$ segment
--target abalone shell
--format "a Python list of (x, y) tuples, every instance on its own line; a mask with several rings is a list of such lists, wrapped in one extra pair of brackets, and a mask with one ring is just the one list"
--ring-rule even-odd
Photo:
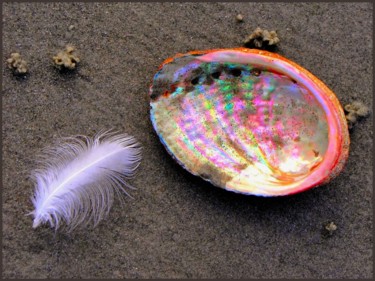
[(150, 90), (151, 118), (154, 129), (167, 150), (183, 167), (193, 174), (199, 176), (217, 186), (234, 192), (264, 196), (276, 196), (294, 194), (327, 183), (341, 171), (347, 158), (349, 149), (349, 134), (343, 110), (334, 93), (322, 82), (308, 71), (295, 63), (277, 54), (255, 49), (237, 48), (189, 52), (185, 54), (179, 54), (163, 63), (154, 77)]

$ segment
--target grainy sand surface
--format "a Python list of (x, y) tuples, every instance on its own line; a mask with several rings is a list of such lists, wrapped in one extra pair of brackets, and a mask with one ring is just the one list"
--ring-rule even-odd
[[(235, 194), (216, 188), (204, 181), (189, 174), (171, 159), (154, 132), (149, 117), (148, 87), (159, 64), (166, 58), (190, 50), (241, 46), (242, 39), (257, 27), (277, 30), (280, 38), (279, 53), (305, 67), (326, 83), (337, 95), (343, 105), (358, 99), (372, 107), (372, 39), (373, 29), (371, 4), (363, 3), (312, 4), (198, 3), (140, 3), (98, 4), (54, 3), (48, 4), (26, 3), (5, 3), (3, 7), (3, 219), (3, 278), (209, 278), (267, 277), (272, 278), (372, 278), (372, 156), (372, 116), (358, 123), (351, 133), (350, 157), (342, 174), (328, 185), (292, 197), (267, 199)], [(108, 219), (92, 230), (84, 229), (70, 234), (56, 233), (47, 226), (32, 230), (32, 218), (24, 215), (33, 209), (30, 199), (34, 188), (28, 177), (35, 164), (35, 155), (47, 144), (60, 137), (78, 134), (91, 135), (103, 129), (113, 128), (134, 135), (143, 144), (143, 161), (137, 177), (130, 182), (138, 189), (131, 192), (135, 199), (126, 199), (124, 205), (115, 202)], [(76, 74), (62, 75), (53, 68), (51, 58), (67, 44), (75, 45), (82, 62)], [(14, 51), (18, 51), (29, 64), (30, 73), (26, 79), (16, 79), (6, 67), (5, 60)], [(332, 220), (338, 227), (331, 237), (322, 236), (322, 224)], [(239, 12), (244, 16), (244, 23), (239, 23), (234, 19)]]

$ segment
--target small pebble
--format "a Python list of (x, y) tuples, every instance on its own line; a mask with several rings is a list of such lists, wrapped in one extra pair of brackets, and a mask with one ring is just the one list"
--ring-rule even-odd
[(22, 59), (21, 55), (18, 53), (11, 53), (9, 60), (8, 58), (7, 61), (8, 67), (12, 70), (15, 75), (22, 75), (27, 73), (28, 72), (27, 63), (26, 61)]
[(356, 123), (357, 123), (358, 119), (368, 116), (370, 112), (369, 107), (359, 101), (355, 101), (350, 104), (345, 105), (344, 108), (347, 113), (345, 117), (348, 123), (348, 126), (350, 130)]
[(324, 237), (331, 237), (337, 229), (337, 227), (334, 222), (329, 222), (325, 224), (323, 228), (322, 233)]
[(71, 70), (75, 69), (80, 60), (77, 56), (73, 54), (75, 52), (75, 48), (71, 46), (66, 46), (65, 50), (64, 51), (60, 51), (57, 55), (53, 57), (53, 59), (55, 66), (56, 67), (61, 70), (66, 69)]
[(236, 21), (239, 22), (243, 22), (243, 15), (239, 14), (236, 16)]
[(273, 31), (263, 30), (259, 27), (255, 29), (253, 33), (246, 37), (244, 41), (243, 42), (244, 46), (248, 48), (267, 49), (271, 49), (275, 47), (278, 42), (280, 41), (276, 32), (277, 31)]

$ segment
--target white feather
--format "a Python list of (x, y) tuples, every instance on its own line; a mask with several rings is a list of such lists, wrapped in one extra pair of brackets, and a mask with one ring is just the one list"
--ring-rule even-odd
[(135, 170), (139, 166), (141, 158), (141, 147), (132, 136), (107, 132), (97, 134), (93, 139), (83, 136), (72, 137), (63, 139), (54, 147), (45, 149), (41, 161), (42, 168), (34, 171), (31, 175), (35, 182), (35, 193), (32, 199), (35, 210), (31, 213), (34, 217), (33, 228), (37, 227), (42, 223), (48, 223), (57, 229), (63, 220), (66, 224), (68, 230), (72, 230), (79, 225), (85, 225), (92, 221), (95, 226), (107, 215), (112, 205), (115, 193), (126, 192), (123, 186), (132, 187), (124, 181), (134, 175)]

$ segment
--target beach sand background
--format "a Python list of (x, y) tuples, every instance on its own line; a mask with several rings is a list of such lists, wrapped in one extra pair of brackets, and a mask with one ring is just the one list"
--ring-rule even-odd
[[(309, 70), (326, 83), (337, 95), (343, 105), (358, 99), (372, 108), (373, 5), (366, 3), (266, 3), (45, 3), (4, 3), (3, 8), (3, 187), (2, 191), (3, 209), (3, 278), (240, 278), (371, 278), (373, 273), (372, 252), (372, 197), (373, 183), (372, 116), (359, 122), (351, 133), (350, 157), (342, 174), (329, 184), (295, 196), (280, 198), (260, 198), (227, 192), (191, 175), (172, 160), (154, 132), (149, 117), (149, 85), (160, 63), (170, 56), (192, 50), (233, 47), (241, 46), (242, 40), (257, 27), (277, 31), (281, 40), (278, 52)], [(138, 189), (131, 192), (134, 199), (127, 198), (123, 205), (116, 201), (107, 219), (94, 229), (82, 229), (70, 234), (57, 233), (46, 225), (32, 230), (32, 217), (24, 215), (34, 209), (30, 200), (34, 187), (28, 177), (35, 166), (35, 155), (46, 145), (61, 137), (82, 134), (91, 136), (100, 130), (110, 128), (134, 135), (143, 144), (143, 160), (136, 178), (130, 182)], [(69, 43), (75, 46), (81, 63), (76, 74), (61, 74), (52, 66), (52, 57)], [(4, 62), (12, 52), (19, 52), (29, 65), (29, 74), (26, 79), (15, 78)], [(323, 224), (333, 221), (337, 228), (331, 237), (322, 235)], [(240, 13), (245, 17), (242, 23), (236, 22), (235, 17)]]

